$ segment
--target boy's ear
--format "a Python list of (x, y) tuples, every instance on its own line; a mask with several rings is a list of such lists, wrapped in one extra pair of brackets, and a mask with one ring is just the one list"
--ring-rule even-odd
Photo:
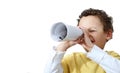
[(112, 39), (113, 33), (113, 32), (114, 31), (110, 30), (105, 34), (107, 34), (106, 39), (108, 40)]

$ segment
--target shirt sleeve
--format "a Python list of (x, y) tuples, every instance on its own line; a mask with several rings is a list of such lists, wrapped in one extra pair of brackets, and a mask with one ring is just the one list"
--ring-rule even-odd
[(66, 52), (58, 52), (54, 49), (53, 49), (50, 55), (50, 57), (47, 63), (45, 68), (44, 73), (63, 73), (63, 69), (61, 63), (61, 61), (65, 53)]
[(111, 56), (98, 47), (99, 46), (94, 45), (94, 46), (91, 51), (87, 53), (87, 57), (99, 64), (106, 72), (107, 73), (120, 73), (120, 68), (119, 70), (120, 66), (120, 60), (117, 59)]

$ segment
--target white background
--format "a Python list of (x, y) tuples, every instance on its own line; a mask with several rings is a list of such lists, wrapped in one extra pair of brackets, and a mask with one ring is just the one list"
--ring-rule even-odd
[(47, 57), (49, 56), (49, 52), (53, 45), (54, 45), (58, 42), (53, 41), (50, 36), (50, 29), (53, 24), (60, 21), (64, 22), (68, 24), (76, 26), (77, 22), (76, 20), (81, 12), (82, 11), (85, 9), (90, 8), (96, 8), (104, 10), (110, 15), (114, 18), (114, 24), (113, 24), (115, 32), (114, 33), (113, 39), (108, 42), (106, 46), (106, 50), (113, 50), (119, 53), (120, 53), (120, 49), (119, 45), (120, 41), (120, 30), (119, 26), (120, 22), (120, 13), (119, 4), (118, 0), (71, 0), (0, 0), (0, 73), (43, 73), (44, 68), (47, 61)]

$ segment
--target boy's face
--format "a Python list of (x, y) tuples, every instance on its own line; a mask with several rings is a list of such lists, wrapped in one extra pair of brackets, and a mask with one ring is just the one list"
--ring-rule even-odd
[(112, 38), (112, 32), (107, 33), (109, 32), (104, 32), (103, 29), (103, 24), (101, 23), (99, 18), (95, 16), (86, 16), (88, 17), (83, 17), (80, 19), (79, 26), (77, 26), (81, 28), (84, 27), (84, 30), (88, 31), (89, 37), (92, 43), (96, 44), (98, 46), (103, 49), (105, 45), (106, 41)]

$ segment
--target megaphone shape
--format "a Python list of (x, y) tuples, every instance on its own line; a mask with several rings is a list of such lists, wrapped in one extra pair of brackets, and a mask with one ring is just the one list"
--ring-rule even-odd
[(51, 36), (54, 41), (59, 41), (57, 42), (62, 41), (64, 41), (75, 40), (81, 36), (82, 36), (83, 32), (81, 28), (80, 30), (80, 28), (76, 26), (66, 25), (62, 22), (57, 22), (59, 23), (56, 23), (52, 26), (51, 31)]

